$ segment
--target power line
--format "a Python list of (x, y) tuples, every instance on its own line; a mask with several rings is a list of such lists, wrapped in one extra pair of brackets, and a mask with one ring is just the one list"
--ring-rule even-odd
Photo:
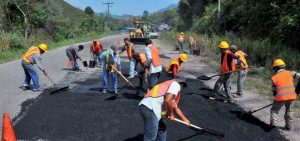
[(115, 3), (111, 2), (107, 2), (102, 4), (107, 5), (107, 12), (109, 20), (110, 22), (110, 9), (112, 6), (111, 5)]

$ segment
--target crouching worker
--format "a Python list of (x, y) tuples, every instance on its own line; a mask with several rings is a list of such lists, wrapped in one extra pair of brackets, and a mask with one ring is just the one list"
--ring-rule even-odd
[[(136, 71), (138, 72), (139, 78), (139, 88), (143, 89), (141, 88), (143, 88), (143, 84), (144, 82), (142, 81), (146, 81), (148, 84), (147, 80), (146, 76), (147, 76), (148, 69), (145, 65), (145, 64), (147, 60), (146, 55), (142, 53), (135, 52), (133, 56), (133, 57), (136, 61)], [(140, 64), (140, 67), (138, 67), (138, 64)]]
[(270, 125), (272, 126), (276, 126), (276, 123), (278, 118), (278, 114), (280, 110), (284, 105), (285, 107), (285, 116), (284, 114), (285, 121), (285, 125), (284, 129), (289, 130), (291, 130), (292, 126), (293, 118), (293, 110), (292, 112), (294, 102), (297, 98), (297, 95), (295, 91), (295, 86), (293, 82), (293, 79), (298, 79), (299, 81), (300, 75), (300, 74), (296, 72), (292, 71), (285, 70), (286, 65), (284, 61), (280, 59), (276, 59), (273, 63), (273, 68), (275, 72), (275, 73), (272, 78), (273, 84), (272, 86), (273, 90), (274, 99), (272, 100), (274, 101), (272, 107), (270, 111), (271, 112), (270, 121)]
[(103, 73), (102, 93), (105, 94), (107, 93), (108, 87), (108, 80), (110, 76), (112, 80), (112, 87), (114, 94), (117, 94), (118, 92), (118, 82), (117, 77), (118, 73), (117, 72), (112, 66), (113, 66), (119, 70), (121, 70), (120, 59), (118, 53), (118, 48), (116, 45), (112, 45), (110, 48), (105, 51), (101, 53), (100, 58), (101, 61), (103, 61), (102, 65)]
[(171, 77), (175, 78), (177, 74), (179, 71), (179, 69), (182, 63), (187, 61), (188, 57), (189, 56), (185, 53), (184, 53), (180, 54), (180, 56), (176, 59), (171, 60), (171, 61), (166, 67), (166, 71)]
[(38, 68), (43, 72), (46, 77), (47, 73), (45, 70), (44, 64), (42, 63), (42, 59), (41, 55), (46, 52), (48, 52), (48, 48), (46, 44), (40, 44), (38, 47), (34, 46), (30, 47), (25, 54), (22, 59), (22, 61), (21, 63), (24, 70), (25, 75), (25, 79), (23, 85), (24, 89), (29, 89), (30, 87), (30, 82), (32, 79), (33, 83), (33, 90), (34, 92), (38, 92), (40, 90), (39, 87), (40, 87), (39, 82), (39, 76), (34, 66), (34, 64), (37, 64)]
[(166, 141), (166, 131), (167, 127), (166, 126), (165, 119), (167, 116), (170, 120), (174, 120), (174, 112), (185, 122), (189, 123), (191, 122), (187, 119), (178, 106), (180, 98), (182, 88), (187, 86), (185, 80), (177, 78), (178, 79), (168, 80), (156, 85), (147, 93), (139, 104), (139, 109), (144, 121), (144, 141)]
[(82, 62), (82, 60), (78, 53), (84, 49), (84, 46), (82, 45), (78, 45), (80, 46), (72, 46), (67, 48), (66, 50), (66, 54), (69, 59), (72, 63), (72, 67), (73, 71), (78, 71), (79, 69), (78, 62), (77, 64), (77, 59), (81, 60)]

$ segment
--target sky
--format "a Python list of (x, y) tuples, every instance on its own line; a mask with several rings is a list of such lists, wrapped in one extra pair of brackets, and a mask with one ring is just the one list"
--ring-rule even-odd
[(130, 14), (131, 15), (142, 15), (142, 13), (146, 10), (151, 13), (155, 12), (172, 4), (176, 4), (180, 1), (178, 0), (64, 0), (75, 7), (79, 8), (83, 10), (84, 9), (88, 6), (91, 6), (93, 10), (97, 13), (103, 12), (103, 13), (107, 12), (107, 5), (102, 4), (105, 2), (112, 2), (114, 3), (111, 8), (110, 10), (111, 14), (116, 15)]

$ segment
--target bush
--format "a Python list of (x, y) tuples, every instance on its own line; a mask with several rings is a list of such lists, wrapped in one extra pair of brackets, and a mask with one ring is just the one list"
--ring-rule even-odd
[(27, 43), (23, 36), (16, 33), (7, 33), (9, 34), (4, 34), (0, 35), (0, 50), (2, 51), (6, 51), (14, 49), (22, 49), (27, 47)]

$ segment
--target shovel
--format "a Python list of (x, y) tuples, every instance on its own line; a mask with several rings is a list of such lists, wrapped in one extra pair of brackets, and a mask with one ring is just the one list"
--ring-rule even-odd
[(118, 70), (117, 69), (115, 66), (111, 65), (111, 66), (123, 79), (131, 86), (135, 89), (137, 90), (137, 89), (125, 76)]
[(271, 106), (274, 104), (272, 103), (267, 105), (252, 111), (249, 111), (245, 113), (241, 114), (242, 117), (244, 114), (244, 117), (247, 113), (247, 115), (251, 115), (256, 112)]
[[(225, 75), (226, 74), (236, 72), (246, 68), (241, 68), (243, 69), (237, 69), (233, 71), (229, 71), (224, 73), (221, 73), (210, 76), (202, 75), (196, 78), (198, 79), (208, 81), (206, 80), (211, 80), (213, 77)], [(250, 68), (249, 66), (248, 68)]]
[(205, 128), (200, 127), (192, 124), (189, 124), (183, 121), (176, 118), (175, 117), (174, 121), (185, 125), (188, 126), (193, 130), (199, 133), (204, 134), (202, 133), (207, 133), (213, 135), (214, 135), (222, 138), (226, 135), (222, 133), (217, 131), (212, 130)]
[(62, 92), (66, 91), (69, 87), (70, 86), (60, 87), (62, 88), (57, 87), (57, 86), (51, 78), (47, 75), (45, 76), (49, 79), (56, 89), (56, 90), (50, 92), (50, 96), (51, 95), (55, 93)]

